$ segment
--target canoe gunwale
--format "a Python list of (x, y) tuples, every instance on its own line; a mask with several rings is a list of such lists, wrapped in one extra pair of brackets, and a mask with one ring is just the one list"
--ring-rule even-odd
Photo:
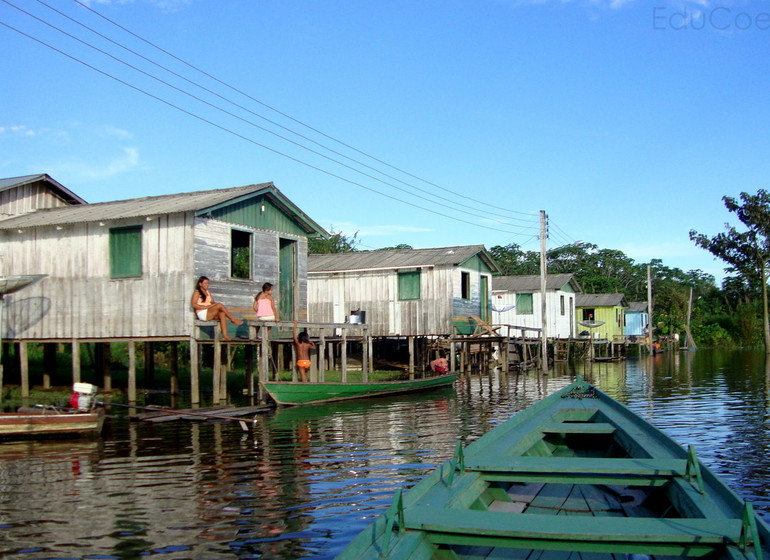
[[(459, 376), (456, 372), (437, 376), (416, 379), (374, 382), (315, 382), (271, 381), (259, 382), (264, 389), (277, 404), (287, 406), (292, 406), (304, 404), (317, 404), (348, 400), (401, 394), (445, 387), (454, 383)], [(291, 399), (291, 395), (286, 393), (286, 389), (310, 390), (310, 392), (321, 393), (325, 390), (329, 396), (309, 399)], [(349, 391), (345, 394), (341, 394), (334, 389)]]
[[(366, 559), (419, 560), (431, 558), (436, 546), (511, 548), (535, 551), (659, 555), (682, 558), (707, 556), (715, 560), (770, 558), (770, 528), (716, 475), (664, 433), (594, 387), (579, 380), (521, 411), (457, 453), (454, 457), (433, 470), (401, 497), (398, 508), (378, 517), (337, 556), (338, 560)], [(524, 455), (531, 450), (546, 453), (534, 443), (551, 437), (551, 448), (574, 438), (612, 438), (615, 454), (607, 457), (544, 456)], [(603, 510), (598, 501), (603, 488), (629, 488), (614, 498), (617, 505), (636, 494), (639, 502)], [(573, 493), (591, 510), (569, 510)], [(539, 503), (541, 488), (553, 488)], [(548, 523), (552, 515), (562, 512), (557, 523)], [(531, 491), (531, 502), (516, 501)], [(546, 503), (563, 495), (562, 501)]]

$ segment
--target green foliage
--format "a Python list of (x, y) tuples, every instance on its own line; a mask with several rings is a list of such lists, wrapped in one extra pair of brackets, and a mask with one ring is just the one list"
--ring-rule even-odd
[(356, 246), (358, 242), (357, 237), (358, 231), (351, 237), (345, 235), (341, 232), (336, 232), (332, 229), (328, 238), (310, 238), (308, 241), (308, 254), (318, 254), (341, 253), (352, 252), (357, 250)]
[[(725, 207), (737, 217), (744, 226), (742, 231), (727, 223), (724, 232), (711, 237), (693, 230), (689, 232), (690, 239), (698, 246), (705, 249), (728, 264), (727, 271), (733, 273), (736, 277), (726, 281), (726, 287), (733, 299), (732, 303), (737, 311), (740, 305), (761, 297), (761, 314), (762, 320), (760, 328), (763, 333), (766, 351), (770, 353), (770, 327), (768, 327), (768, 298), (767, 287), (768, 263), (770, 259), (770, 195), (767, 191), (760, 189), (755, 196), (744, 192), (740, 194), (740, 202), (733, 197), (723, 196)], [(748, 325), (744, 324), (740, 331), (740, 338), (746, 341)]]
[(406, 244), (400, 244), (390, 247), (385, 247), (377, 249), (378, 251), (387, 250), (412, 250), (413, 246)]

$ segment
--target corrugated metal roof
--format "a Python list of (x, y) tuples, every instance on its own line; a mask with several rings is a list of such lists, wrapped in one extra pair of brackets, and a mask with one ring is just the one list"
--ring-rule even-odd
[(327, 272), (351, 270), (365, 270), (391, 268), (403, 268), (444, 265), (460, 265), (477, 254), (483, 259), (494, 273), (499, 268), (483, 245), (462, 246), (422, 249), (409, 249), (366, 251), (357, 251), (345, 253), (319, 254), (312, 254), (308, 256), (308, 272)]
[(156, 196), (48, 209), (43, 209), (24, 215), (0, 221), (0, 229), (8, 229), (58, 225), (150, 216), (183, 212), (204, 210), (222, 203), (261, 191), (274, 193), (286, 200), (272, 183), (263, 183), (239, 187)]
[(648, 308), (647, 302), (629, 302), (628, 305), (627, 312), (635, 313), (639, 313), (646, 312)]
[[(540, 275), (514, 275), (512, 276), (498, 276), (492, 278), (492, 291), (529, 292), (536, 292), (540, 290)], [(571, 284), (574, 291), (578, 292), (580, 288), (573, 274), (565, 273), (560, 274), (550, 274), (546, 276), (546, 291), (554, 291), (562, 289), (566, 284)]]
[(577, 294), (575, 301), (576, 307), (600, 307), (625, 306), (624, 303), (625, 298), (624, 294), (618, 293), (612, 293), (608, 294)]
[(0, 191), (7, 190), (28, 184), (40, 181), (45, 181), (66, 201), (70, 204), (85, 204), (86, 201), (62, 185), (46, 174), (39, 174), (35, 175), (31, 175), (0, 179)]

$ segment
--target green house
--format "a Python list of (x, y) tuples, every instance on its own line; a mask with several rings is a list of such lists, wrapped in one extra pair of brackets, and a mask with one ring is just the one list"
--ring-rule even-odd
[(576, 294), (576, 314), (577, 318), (576, 333), (581, 334), (587, 333), (590, 337), (612, 340), (623, 336), (624, 318), (625, 309), (627, 305), (624, 295), (619, 293), (609, 294)]

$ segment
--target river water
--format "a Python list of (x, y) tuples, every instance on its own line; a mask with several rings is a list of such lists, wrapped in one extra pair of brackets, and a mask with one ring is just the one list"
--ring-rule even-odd
[(695, 445), (700, 458), (764, 516), (770, 514), (770, 464), (768, 418), (770, 378), (763, 353), (698, 350), (616, 363), (584, 363), (560, 367), (549, 375), (496, 373), (466, 378), (452, 388), (408, 396), (279, 409), (250, 420), (250, 433), (244, 433), (236, 423), (132, 422), (118, 411), (107, 419), (102, 437), (92, 441), (0, 442), (0, 558), (26, 560), (53, 559), (267, 559), (332, 559), (371, 519), (387, 507), (396, 488), (409, 489), (419, 478), (452, 455), (458, 439), (468, 444), (516, 412), (571, 382), (579, 373), (681, 443)]

